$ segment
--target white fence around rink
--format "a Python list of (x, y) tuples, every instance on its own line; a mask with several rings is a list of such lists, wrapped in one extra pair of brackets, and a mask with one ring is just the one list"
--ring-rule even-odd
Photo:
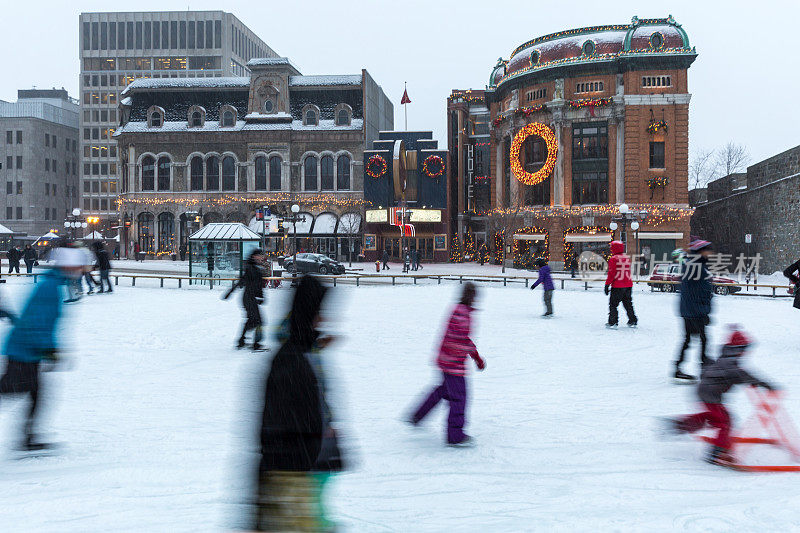
[[(369, 286), (390, 284), (395, 285), (440, 284), (444, 282), (468, 282), (509, 286), (523, 286), (528, 288), (539, 276), (463, 274), (362, 274), (350, 273), (341, 275), (318, 275), (318, 277), (336, 286), (340, 285)], [(139, 286), (153, 287), (153, 282), (157, 279), (159, 288), (170, 287), (185, 288), (189, 286), (206, 286), (210, 289), (216, 287), (231, 286), (237, 282), (238, 278), (214, 276), (210, 277), (200, 275), (194, 276), (163, 274), (116, 273), (112, 271), (110, 275), (117, 287), (121, 280), (130, 282), (130, 286), (135, 287), (139, 279)], [(740, 288), (736, 295), (769, 297), (774, 298), (791, 297), (788, 285), (744, 283), (713, 283), (715, 293), (719, 295), (733, 294), (732, 287)], [(579, 277), (556, 276), (553, 281), (562, 289), (577, 290), (603, 289), (603, 279), (587, 280)], [(680, 282), (642, 279), (634, 279), (633, 283), (639, 285), (646, 284), (652, 291), (675, 292)], [(31, 278), (34, 284), (43, 273), (39, 271), (32, 273), (0, 273), (0, 279), (8, 277)], [(292, 281), (292, 277), (288, 275), (281, 277), (265, 277), (264, 280), (274, 285)]]

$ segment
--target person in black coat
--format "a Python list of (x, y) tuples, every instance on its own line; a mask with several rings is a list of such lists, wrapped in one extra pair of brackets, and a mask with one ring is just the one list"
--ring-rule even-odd
[(381, 259), (383, 266), (382, 265), (382, 270), (388, 270), (389, 268), (388, 264), (389, 260), (389, 256), (388, 251), (384, 248), (382, 255), (382, 259)]
[(319, 464), (327, 462), (321, 456), (326, 416), (323, 410), (325, 403), (318, 377), (308, 356), (311, 351), (325, 344), (316, 328), (326, 290), (314, 276), (304, 276), (298, 283), (288, 321), (288, 336), (273, 359), (266, 381), (260, 436), (261, 457), (258, 467), (256, 507), (253, 528), (258, 531), (318, 531), (322, 519), (316, 500), (315, 479), (311, 472), (319, 469)]
[(9, 266), (8, 273), (12, 273), (13, 271), (20, 272), (20, 263), (21, 253), (15, 246), (8, 250), (6, 254), (9, 262)]
[(92, 244), (96, 258), (95, 268), (99, 271), (100, 276), (99, 293), (103, 293), (106, 285), (108, 293), (114, 292), (109, 277), (111, 267), (109, 254), (105, 247), (105, 245), (102, 241), (98, 241)]
[(242, 303), (245, 311), (246, 317), (241, 334), (236, 347), (241, 348), (245, 346), (245, 338), (250, 329), (254, 330), (253, 350), (260, 350), (261, 344), (263, 322), (259, 306), (265, 301), (263, 292), (265, 271), (263, 265), (264, 257), (262, 249), (254, 249), (247, 260), (244, 272), (237, 283), (225, 297), (226, 299), (236, 288), (243, 288)]
[(704, 366), (713, 361), (706, 354), (707, 340), (705, 328), (710, 322), (711, 302), (713, 291), (711, 280), (712, 276), (707, 268), (708, 257), (711, 253), (711, 243), (703, 240), (694, 240), (689, 247), (689, 253), (686, 260), (682, 265), (680, 289), (680, 303), (679, 310), (684, 323), (684, 341), (675, 365), (674, 378), (680, 380), (695, 380), (694, 376), (682, 372), (681, 365), (685, 358), (685, 353), (691, 343), (691, 337), (696, 335), (700, 338), (701, 346), (701, 365)]
[(36, 251), (29, 244), (25, 246), (23, 257), (26, 266), (26, 270), (28, 274), (32, 273), (33, 267), (38, 257)]
[(783, 271), (784, 276), (786, 276), (794, 286), (793, 291), (794, 296), (794, 300), (793, 307), (800, 309), (800, 278), (794, 273), (800, 271), (800, 260), (798, 260)]

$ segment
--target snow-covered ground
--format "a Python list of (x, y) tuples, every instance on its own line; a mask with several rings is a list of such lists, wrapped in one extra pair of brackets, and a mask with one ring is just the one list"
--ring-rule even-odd
[[(334, 480), (330, 494), (331, 513), (345, 531), (709, 531), (796, 530), (798, 474), (744, 474), (707, 465), (701, 460), (705, 447), (692, 439), (660, 440), (655, 433), (655, 417), (694, 410), (693, 388), (672, 384), (668, 377), (680, 337), (675, 295), (638, 291), (634, 300), (640, 319), (639, 330), (604, 330), (606, 299), (600, 291), (555, 291), (555, 319), (541, 320), (541, 293), (518, 286), (481, 288), (474, 337), (488, 368), (469, 377), (468, 432), (478, 440), (474, 449), (454, 449), (443, 446), (445, 408), (439, 407), (421, 428), (409, 428), (401, 421), (438, 379), (432, 360), (444, 321), (460, 286), (452, 282), (443, 285), (339, 287), (331, 304), (329, 328), (344, 336), (327, 354), (334, 387), (333, 407), (341, 420), (352, 468)], [(251, 474), (260, 386), (269, 356), (232, 349), (242, 319), (238, 300), (220, 301), (222, 290), (133, 288), (121, 283), (113, 295), (91, 296), (68, 308), (64, 337), (69, 370), (44, 375), (49, 406), (44, 422), (48, 435), (65, 443), (63, 453), (53, 457), (17, 460), (13, 451), (23, 407), (20, 400), (0, 399), (0, 528), (4, 531), (223, 531), (240, 525)], [(800, 420), (800, 364), (797, 357), (797, 317), (789, 299), (717, 298), (710, 335), (716, 352), (727, 322), (740, 322), (758, 341), (745, 364), (787, 388), (786, 409)], [(269, 291), (268, 319), (273, 325), (284, 313), (288, 288)], [(20, 279), (0, 287), (4, 301), (18, 306), (29, 285)], [(742, 391), (730, 398), (740, 422), (750, 407)], [(694, 351), (686, 370), (698, 370)]]

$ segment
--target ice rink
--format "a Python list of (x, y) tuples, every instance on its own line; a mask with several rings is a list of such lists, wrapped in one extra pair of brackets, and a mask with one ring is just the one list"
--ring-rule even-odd
[[(340, 421), (352, 468), (332, 481), (329, 512), (345, 531), (786, 531), (798, 528), (800, 474), (744, 474), (703, 463), (704, 446), (692, 439), (661, 440), (656, 433), (655, 417), (685, 413), (695, 408), (694, 387), (674, 385), (669, 377), (681, 333), (676, 315), (677, 295), (636, 291), (634, 301), (639, 317), (639, 329), (605, 330), (607, 299), (598, 289), (555, 291), (555, 319), (542, 320), (542, 294), (520, 286), (481, 288), (473, 337), (488, 366), (484, 373), (469, 372), (468, 432), (478, 441), (474, 449), (444, 447), (444, 408), (440, 406), (420, 428), (408, 428), (401, 420), (439, 378), (432, 363), (443, 327), (460, 286), (453, 282), (436, 285), (337, 288), (329, 306), (327, 328), (343, 336), (325, 355), (333, 388), (332, 406)], [(232, 349), (243, 317), (238, 299), (221, 302), (222, 289), (165, 289), (120, 286), (113, 295), (94, 295), (68, 307), (62, 335), (67, 370), (44, 375), (49, 407), (42, 420), (45, 436), (64, 443), (62, 452), (52, 457), (20, 459), (14, 451), (23, 406), (19, 400), (0, 399), (0, 528), (4, 531), (228, 531), (241, 525), (252, 471), (261, 386), (270, 355)], [(789, 300), (727, 295), (715, 298), (711, 342), (716, 355), (727, 323), (738, 321), (757, 342), (743, 365), (787, 389), (786, 408), (800, 421), (800, 366), (797, 337), (798, 312)], [(266, 311), (271, 325), (283, 316), (288, 289), (269, 290)], [(4, 301), (17, 308), (29, 285), (12, 280), (0, 289)], [(738, 421), (751, 410), (743, 390), (730, 397)], [(685, 371), (699, 371), (694, 347)]]

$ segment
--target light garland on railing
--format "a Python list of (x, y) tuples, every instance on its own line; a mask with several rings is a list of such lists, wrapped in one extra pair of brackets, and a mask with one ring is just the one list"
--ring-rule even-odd
[[(558, 146), (554, 132), (547, 125), (536, 122), (527, 125), (516, 134), (511, 145), (510, 152), (511, 170), (518, 181), (527, 185), (535, 185), (545, 180), (552, 172), (555, 166), (557, 156)], [(532, 135), (539, 136), (544, 140), (547, 150), (547, 158), (542, 168), (532, 173), (528, 172), (524, 170), (520, 161), (520, 150), (525, 140)]]

